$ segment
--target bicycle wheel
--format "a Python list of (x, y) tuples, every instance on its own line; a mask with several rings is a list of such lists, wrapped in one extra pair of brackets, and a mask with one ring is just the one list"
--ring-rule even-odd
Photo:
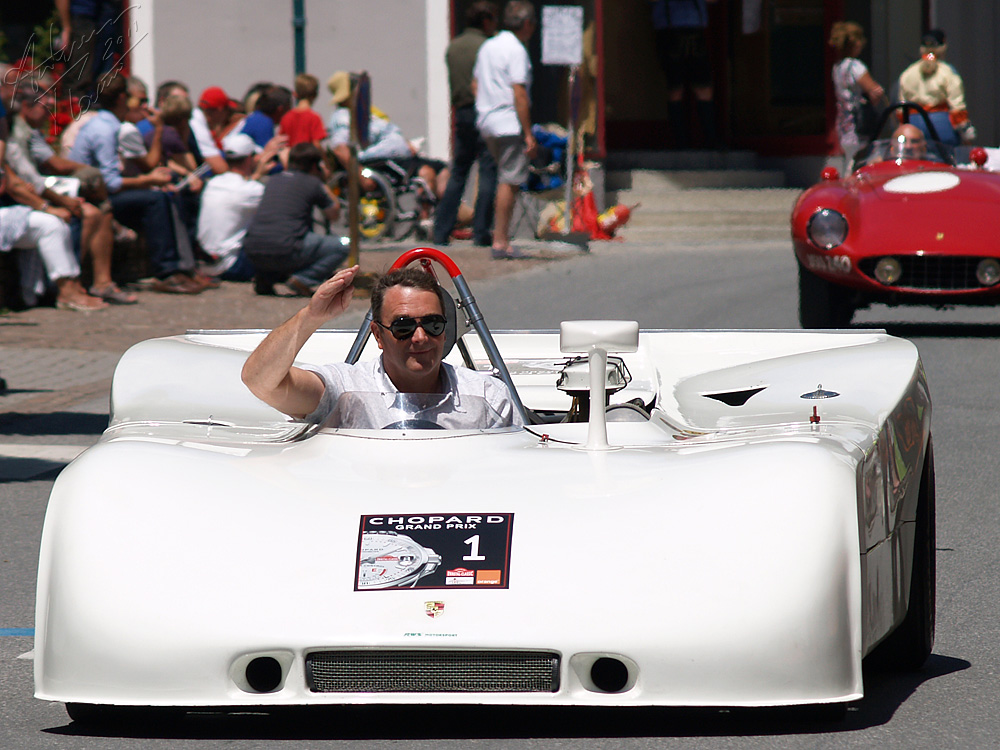
[[(433, 219), (433, 210), (436, 200), (430, 186), (421, 178), (416, 176), (411, 178), (405, 187), (396, 193), (396, 211), (391, 236), (396, 240), (402, 240), (415, 233), (420, 234), (422, 215), (429, 219)], [(430, 239), (428, 235), (420, 239)]]
[[(365, 168), (363, 174), (374, 182), (375, 186), (372, 190), (361, 192), (359, 196), (358, 214), (359, 220), (359, 233), (364, 239), (376, 240), (390, 236), (396, 213), (396, 205), (393, 188), (387, 177), (376, 170)], [(340, 202), (341, 214), (341, 222), (345, 228), (349, 229), (348, 178), (346, 172), (339, 172), (332, 177), (328, 184)]]

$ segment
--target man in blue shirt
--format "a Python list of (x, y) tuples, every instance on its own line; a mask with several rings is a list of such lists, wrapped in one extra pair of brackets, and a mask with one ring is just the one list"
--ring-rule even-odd
[[(115, 219), (125, 225), (144, 233), (152, 274), (157, 277), (152, 289), (163, 293), (195, 294), (206, 288), (193, 278), (193, 263), (182, 269), (168, 196), (159, 188), (171, 184), (173, 174), (166, 167), (157, 167), (147, 173), (132, 177), (123, 177), (118, 152), (119, 129), (129, 108), (126, 78), (117, 71), (102, 75), (98, 82), (97, 104), (100, 108), (97, 114), (80, 129), (69, 156), (72, 160), (97, 167), (104, 178)], [(162, 132), (162, 124), (157, 115), (154, 125)]]
[(264, 148), (274, 136), (277, 125), (281, 119), (292, 107), (292, 95), (290, 90), (281, 86), (273, 86), (266, 90), (258, 97), (254, 111), (245, 117), (234, 131), (250, 136), (260, 148)]

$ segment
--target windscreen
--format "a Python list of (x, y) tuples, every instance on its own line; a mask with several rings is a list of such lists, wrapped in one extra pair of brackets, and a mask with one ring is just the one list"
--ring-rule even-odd
[(346, 392), (339, 398), (333, 411), (323, 424), (322, 428), (360, 430), (489, 430), (511, 427), (511, 419), (499, 413), (482, 397), (451, 392), (445, 393), (417, 394), (365, 392)]
[(905, 142), (898, 139), (881, 139), (874, 141), (857, 154), (853, 167), (857, 169), (869, 165), (889, 161), (905, 162), (910, 161), (926, 161), (938, 163), (954, 164), (956, 156), (953, 147), (933, 140), (928, 140), (918, 148), (913, 147)]

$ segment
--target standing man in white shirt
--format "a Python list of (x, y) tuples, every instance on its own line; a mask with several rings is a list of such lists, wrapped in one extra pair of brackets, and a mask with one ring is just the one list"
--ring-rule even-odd
[(482, 44), (477, 55), (473, 85), (476, 97), (477, 125), (498, 167), (492, 254), (493, 259), (507, 259), (524, 257), (510, 246), (510, 225), (518, 191), (528, 176), (529, 160), (535, 155), (537, 144), (531, 132), (530, 93), (532, 66), (525, 46), (537, 28), (534, 5), (526, 0), (510, 0), (505, 7), (503, 21), (504, 30)]

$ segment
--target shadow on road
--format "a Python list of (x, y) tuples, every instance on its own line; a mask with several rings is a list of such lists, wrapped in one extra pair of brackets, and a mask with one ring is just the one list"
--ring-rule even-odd
[(0, 412), (0, 423), (3, 427), (3, 434), (7, 436), (16, 436), (87, 435), (100, 436), (108, 428), (108, 416), (104, 414), (59, 411), (55, 412), (39, 413)]
[(31, 482), (55, 479), (59, 472), (66, 466), (68, 462), (34, 458), (12, 458), (0, 455), (0, 485), (18, 482)]
[(45, 730), (49, 734), (131, 738), (195, 739), (380, 740), (413, 739), (489, 739), (732, 736), (753, 736), (826, 733), (858, 730), (887, 723), (899, 707), (924, 682), (969, 668), (968, 661), (933, 654), (920, 672), (904, 674), (865, 672), (866, 697), (849, 706), (845, 716), (830, 716), (836, 712), (806, 708), (725, 709), (437, 706), (369, 706), (289, 708), (264, 712), (234, 709), (232, 713), (210, 712), (159, 715), (142, 712), (99, 727), (75, 723)]

